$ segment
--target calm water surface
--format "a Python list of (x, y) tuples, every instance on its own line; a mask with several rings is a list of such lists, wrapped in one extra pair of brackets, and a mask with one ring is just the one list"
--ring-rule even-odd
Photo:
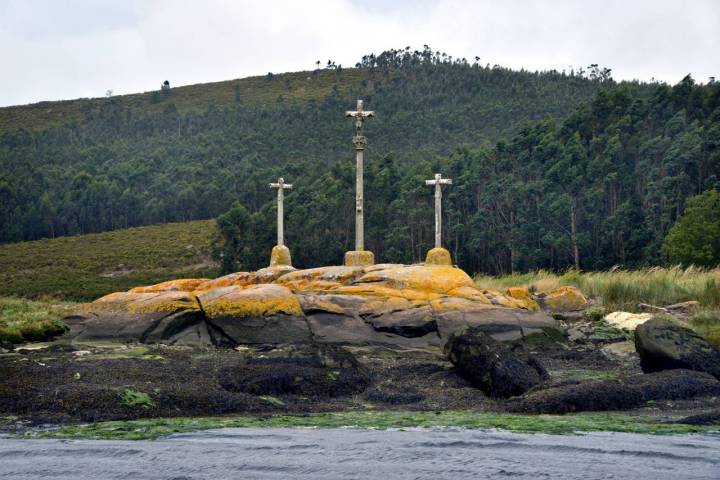
[(85, 441), (0, 439), (0, 479), (213, 479), (406, 479), (527, 478), (580, 479), (720, 479), (720, 435), (661, 436), (615, 433), (596, 433), (569, 436), (531, 435), (456, 429), (423, 429), (399, 431), (382, 431), (351, 429), (267, 429), (226, 429), (178, 435), (154, 441)]

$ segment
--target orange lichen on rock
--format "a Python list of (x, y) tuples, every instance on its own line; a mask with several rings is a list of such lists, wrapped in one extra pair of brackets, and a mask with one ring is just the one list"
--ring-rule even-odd
[(529, 299), (530, 297), (529, 289), (526, 287), (511, 287), (506, 290), (506, 294), (511, 297), (517, 299)]
[(315, 283), (319, 291), (325, 291), (331, 288), (330, 282), (335, 286), (348, 284), (364, 271), (361, 267), (333, 266), (292, 271), (283, 275), (276, 279), (273, 283), (281, 285), (292, 285), (294, 290), (299, 291), (313, 291), (313, 286)]
[(136, 287), (128, 291), (131, 293), (150, 293), (172, 291), (191, 292), (195, 290), (201, 285), (209, 281), (209, 279), (203, 278), (198, 279), (180, 279), (168, 281), (149, 286)]
[(246, 287), (233, 286), (221, 288), (199, 294), (198, 298), (208, 318), (233, 317), (243, 318), (250, 317), (261, 317), (279, 314), (296, 315), (303, 315), (299, 300), (290, 290), (282, 286), (270, 284), (263, 284)]
[(426, 258), (425, 265), (439, 265), (452, 266), (451, 256), (448, 250), (440, 247), (436, 247), (428, 251)]
[(460, 269), (449, 266), (439, 266), (413, 265), (409, 266), (393, 266), (380, 270), (368, 271), (355, 282), (359, 284), (368, 283), (377, 283), (392, 288), (403, 290), (407, 289), (414, 290), (424, 293), (445, 294), (452, 290), (460, 287), (477, 288), (472, 280), (465, 272)]
[(356, 267), (358, 266), (362, 267), (374, 265), (374, 255), (371, 251), (363, 250), (347, 251), (344, 256), (344, 266)]
[(540, 298), (542, 302), (550, 311), (557, 312), (579, 310), (588, 306), (588, 301), (586, 298), (578, 288), (571, 286), (564, 286), (552, 290)]
[(173, 291), (167, 291), (165, 292), (146, 292), (142, 293), (128, 292), (117, 292), (103, 297), (85, 306), (85, 310), (92, 313), (99, 314), (118, 312), (126, 312), (142, 314), (145, 313), (155, 313), (174, 312), (182, 310), (191, 310), (200, 309), (195, 296), (187, 292)]

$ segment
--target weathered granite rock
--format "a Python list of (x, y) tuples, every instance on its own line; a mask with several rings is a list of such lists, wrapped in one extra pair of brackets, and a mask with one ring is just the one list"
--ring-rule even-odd
[(530, 355), (522, 351), (513, 351), (506, 345), (495, 340), (477, 327), (466, 327), (450, 335), (444, 347), (444, 351), (448, 358), (463, 376), (490, 396), (495, 397), (508, 397), (522, 394), (539, 383), (548, 375), (539, 362)]
[(311, 341), (311, 333), (297, 298), (290, 290), (282, 286), (270, 284), (245, 287), (233, 286), (216, 289), (201, 293), (197, 297), (202, 307), (208, 322), (237, 344), (247, 344), (266, 343), (270, 344), (287, 343), (301, 343)]
[(81, 338), (173, 343), (182, 342), (222, 345), (311, 342), (367, 345), (384, 344), (413, 347), (438, 346), (453, 332), (468, 325), (477, 327), (499, 340), (516, 339), (547, 328), (557, 329), (557, 323), (538, 308), (536, 301), (524, 296), (517, 298), (498, 292), (479, 289), (468, 275), (460, 269), (446, 265), (414, 265), (381, 264), (366, 266), (333, 266), (299, 270), (287, 265), (279, 265), (252, 272), (238, 272), (215, 279), (182, 279), (109, 295), (89, 304), (71, 323), (75, 326), (69, 335)]
[(588, 306), (589, 302), (578, 288), (570, 286), (563, 286), (544, 294), (538, 294), (536, 297), (542, 306), (546, 309), (552, 312), (564, 312), (584, 309)]
[(642, 370), (647, 373), (671, 369), (686, 369), (706, 372), (720, 379), (720, 350), (693, 331), (666, 319), (655, 318), (640, 325), (635, 332), (635, 345), (640, 358)]
[[(88, 305), (81, 314), (72, 316), (65, 319), (71, 330), (66, 334), (78, 343), (101, 340), (106, 341), (133, 341), (159, 343), (174, 343), (187, 336), (182, 332), (187, 329), (197, 329), (203, 321), (203, 316), (196, 298), (192, 295), (182, 291), (171, 290), (141, 293), (121, 292), (105, 296)], [(209, 340), (198, 330), (198, 344), (210, 344)]]

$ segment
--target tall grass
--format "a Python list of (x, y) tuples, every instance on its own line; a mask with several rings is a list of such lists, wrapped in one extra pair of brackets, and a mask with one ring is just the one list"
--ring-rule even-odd
[(696, 299), (705, 309), (720, 309), (720, 268), (710, 269), (672, 267), (668, 268), (654, 267), (652, 268), (631, 271), (619, 270), (596, 272), (581, 272), (570, 270), (560, 275), (542, 270), (523, 274), (513, 274), (499, 277), (481, 276), (476, 277), (477, 284), (482, 288), (501, 290), (511, 286), (524, 286), (535, 292), (546, 292), (560, 286), (570, 285), (580, 288), (585, 295), (595, 299), (608, 309), (616, 310), (635, 311), (639, 302), (660, 306)]
[(61, 320), (62, 316), (68, 313), (73, 305), (66, 303), (59, 303), (51, 301), (30, 301), (25, 299), (0, 297), (0, 340), (12, 343), (20, 343), (26, 341), (42, 341), (61, 334), (66, 331), (67, 327)]

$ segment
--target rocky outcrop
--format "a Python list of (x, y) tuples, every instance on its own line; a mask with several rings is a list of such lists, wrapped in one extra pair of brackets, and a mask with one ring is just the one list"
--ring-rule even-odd
[(555, 289), (543, 294), (538, 294), (536, 298), (543, 308), (552, 312), (563, 312), (581, 310), (587, 307), (590, 303), (578, 288), (570, 286), (564, 286)]
[(649, 401), (690, 399), (699, 396), (710, 396), (720, 394), (720, 383), (711, 375), (701, 372), (686, 370), (671, 370), (614, 380), (576, 382), (536, 391), (528, 394), (510, 404), (510, 411), (524, 413), (562, 414), (574, 412), (624, 410), (639, 408)]
[(513, 350), (507, 345), (493, 339), (481, 329), (476, 327), (466, 327), (450, 335), (444, 347), (444, 352), (463, 377), (492, 397), (508, 397), (522, 394), (542, 381), (548, 375), (536, 359), (522, 350)]
[(686, 369), (706, 372), (720, 379), (720, 350), (693, 331), (669, 320), (658, 318), (654, 318), (639, 326), (635, 333), (635, 345), (640, 358), (642, 368), (644, 372), (654, 372), (671, 369)]
[(500, 340), (514, 340), (545, 329), (557, 329), (557, 324), (529, 297), (515, 297), (498, 292), (479, 289), (468, 275), (460, 269), (446, 265), (413, 265), (382, 264), (367, 266), (334, 266), (300, 270), (282, 264), (253, 272), (239, 272), (215, 279), (183, 279), (111, 294), (86, 305), (79, 314), (69, 319), (72, 329), (69, 335), (77, 342), (102, 340), (219, 345), (296, 343), (385, 344), (413, 347), (438, 346), (455, 331), (465, 326), (473, 326)]

